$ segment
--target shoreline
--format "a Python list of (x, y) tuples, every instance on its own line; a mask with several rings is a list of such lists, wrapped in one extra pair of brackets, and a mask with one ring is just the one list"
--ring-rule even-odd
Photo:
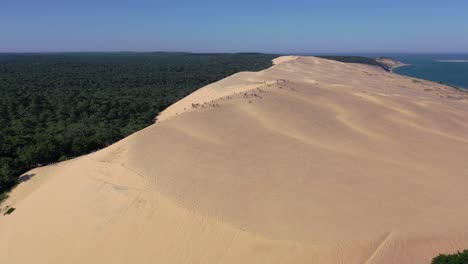
[(383, 68), (390, 72), (392, 72), (394, 68), (395, 69), (401, 67), (410, 65), (389, 57), (379, 57), (374, 59), (374, 60), (383, 66)]
[(411, 66), (411, 64), (406, 64), (402, 63), (402, 64), (391, 67), (390, 68), (390, 72), (394, 73), (394, 71), (395, 69), (407, 66)]
[(449, 87), (450, 87), (463, 92), (468, 93), (468, 88), (464, 89), (466, 88), (463, 88), (452, 85), (441, 82), (435, 82)]
[(404, 65), (399, 65), (391, 68), (390, 71), (390, 72), (398, 75), (422, 80), (430, 82), (447, 86), (460, 91), (463, 92), (468, 93), (468, 87), (466, 88), (460, 87), (450, 84), (438, 81), (430, 80), (417, 77), (408, 75), (402, 74), (395, 72), (394, 73), (394, 68), (395, 69), (406, 66), (411, 66), (411, 64), (402, 64)]

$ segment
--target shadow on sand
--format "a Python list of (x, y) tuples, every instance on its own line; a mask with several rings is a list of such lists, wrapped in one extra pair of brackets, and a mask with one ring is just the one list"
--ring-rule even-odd
[(27, 182), (28, 181), (33, 178), (36, 174), (25, 174), (21, 176), (20, 175), (18, 182), (19, 183)]

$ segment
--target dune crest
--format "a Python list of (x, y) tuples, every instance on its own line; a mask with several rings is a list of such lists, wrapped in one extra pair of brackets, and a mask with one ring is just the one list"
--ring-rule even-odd
[(242, 72), (202, 88), (171, 106), (159, 115), (157, 123), (103, 150), (65, 162), (32, 170), (33, 177), (16, 188), (2, 207), (8, 205), (17, 208), (10, 216), (0, 216), (0, 263), (334, 263), (368, 264), (379, 263), (429, 263), (435, 255), (468, 248), (468, 194), (465, 189), (468, 184), (468, 95), (448, 86), (401, 76), (367, 65), (349, 64), (317, 58), (288, 56), (277, 58), (271, 68), (258, 72)]
[[(240, 93), (251, 90), (255, 88), (267, 83), (262, 77), (263, 70), (259, 72), (240, 72), (212, 84), (206, 86), (198, 90), (193, 93), (170, 106), (159, 114), (156, 120), (159, 122), (163, 121), (169, 118), (182, 113), (192, 108), (201, 107), (225, 96), (233, 95), (237, 93)], [(282, 56), (273, 60), (273, 68), (278, 65), (296, 60), (300, 57), (298, 56)], [(268, 84), (274, 81), (270, 80)], [(267, 70), (271, 72), (271, 68)]]

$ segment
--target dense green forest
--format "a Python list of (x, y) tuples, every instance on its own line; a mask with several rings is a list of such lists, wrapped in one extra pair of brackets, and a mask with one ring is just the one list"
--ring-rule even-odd
[(446, 254), (441, 254), (433, 259), (431, 263), (434, 264), (468, 264), (468, 250), (464, 250), (463, 252), (459, 252), (452, 254), (444, 255)]
[(34, 167), (63, 160), (90, 152), (106, 146), (152, 123), (159, 112), (171, 104), (199, 88), (240, 71), (259, 71), (272, 65), (271, 60), (277, 56), (251, 53), (235, 54), (148, 53), (54, 53), (52, 54), (0, 54), (0, 196), (18, 182), (18, 177)]

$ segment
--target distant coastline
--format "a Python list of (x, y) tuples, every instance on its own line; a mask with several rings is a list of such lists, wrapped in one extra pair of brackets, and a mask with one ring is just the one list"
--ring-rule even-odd
[(387, 57), (379, 57), (374, 60), (381, 64), (385, 65), (388, 71), (393, 72), (394, 69), (405, 66), (408, 66), (409, 64), (402, 63), (402, 62), (393, 58)]
[(457, 63), (468, 63), (468, 60), (434, 60), (438, 62), (442, 62)]

